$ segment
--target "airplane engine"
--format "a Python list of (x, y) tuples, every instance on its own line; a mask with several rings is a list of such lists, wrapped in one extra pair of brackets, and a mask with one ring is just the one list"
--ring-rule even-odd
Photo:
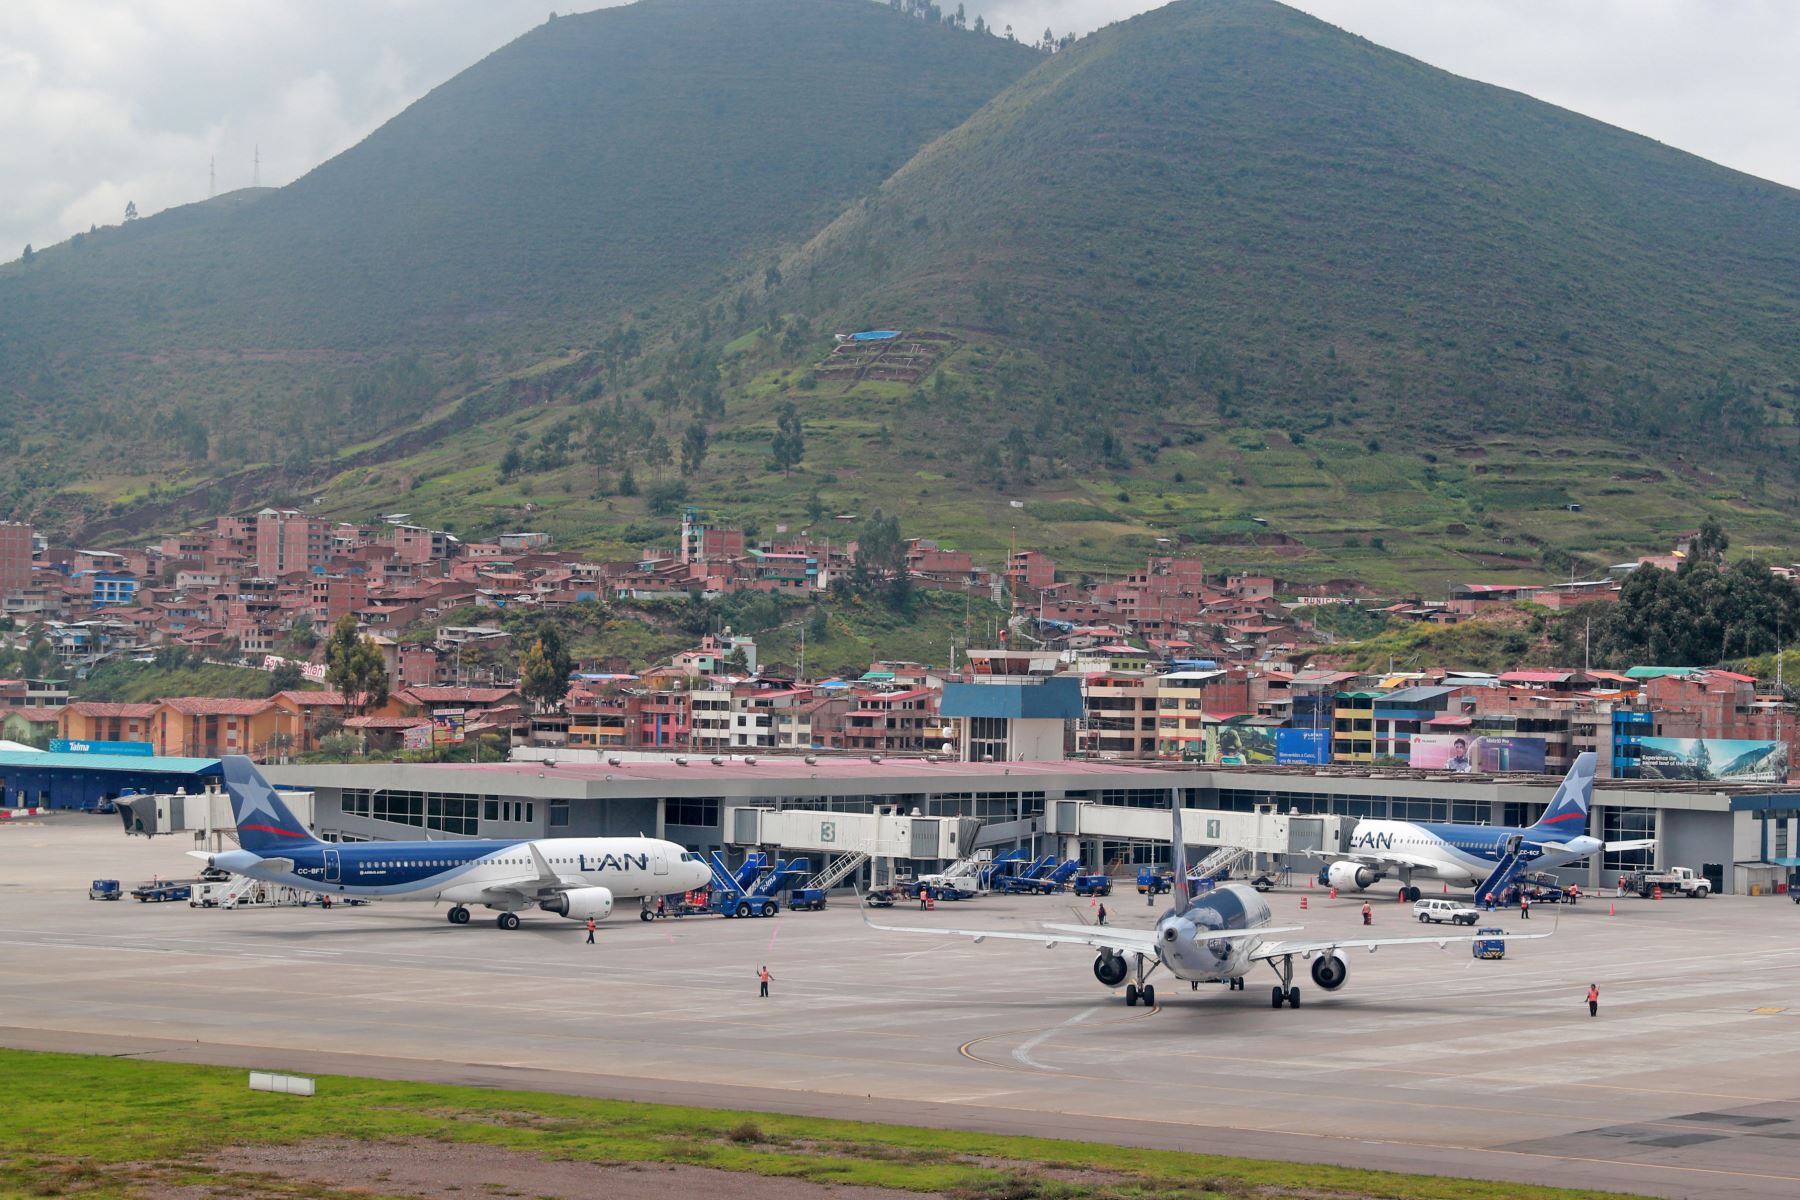
[(1327, 871), (1327, 882), (1340, 890), (1365, 890), (1377, 881), (1379, 877), (1376, 871), (1372, 868), (1352, 862), (1341, 861), (1330, 864)]
[(613, 897), (611, 891), (604, 887), (587, 887), (571, 889), (539, 904), (540, 909), (574, 920), (605, 919), (613, 909)]
[(1124, 981), (1128, 973), (1127, 963), (1123, 956), (1102, 951), (1095, 959), (1093, 969), (1096, 979), (1107, 987), (1115, 987)]
[(1340, 957), (1335, 954), (1326, 954), (1313, 961), (1311, 972), (1314, 983), (1325, 991), (1334, 991), (1343, 986), (1347, 979), (1347, 963)]

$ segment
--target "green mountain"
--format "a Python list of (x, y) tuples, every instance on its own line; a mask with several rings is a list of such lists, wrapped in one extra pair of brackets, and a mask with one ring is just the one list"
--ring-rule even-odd
[[(357, 145), (287, 187), (235, 194), (82, 236), (0, 269), (0, 381), (59, 435), (108, 426), (146, 431), (159, 414), (178, 447), (197, 424), (210, 429), (230, 460), (275, 458), (330, 437), (315, 419), (321, 406), (360, 435), (412, 421), (445, 385), (491, 372), (481, 353), (536, 359), (695, 286), (713, 287), (755, 249), (811, 233), (1039, 60), (1017, 44), (906, 19), (861, 0), (647, 0), (547, 22), (434, 90)], [(374, 377), (359, 368), (407, 355), (457, 355), (478, 353), (457, 369)], [(370, 391), (361, 404), (319, 404), (320, 386)]]
[[(993, 553), (1015, 539), (1097, 572), (1176, 544), (1226, 565), (1435, 589), (1447, 575), (1582, 571), (1665, 544), (1669, 533), (1718, 515), (1741, 544), (1800, 548), (1785, 516), (1800, 483), (1800, 194), (1510, 92), (1457, 78), (1265, 0), (1185, 0), (1102, 30), (1051, 56), (856, 0), (648, 1), (544, 26), (446, 84), (362, 144), (290, 187), (166, 214), (0, 267), (0, 380), (25, 399), (13, 503), (94, 531), (144, 528), (292, 491), (353, 515), (397, 506), (475, 534), (524, 520), (603, 549), (656, 538), (683, 497), (763, 528), (882, 505), (920, 532)], [(48, 430), (76, 414), (184, 452), (172, 479), (44, 455)], [(837, 332), (869, 327), (942, 332), (914, 372), (815, 372)], [(785, 404), (806, 428), (798, 469), (770, 453)]]

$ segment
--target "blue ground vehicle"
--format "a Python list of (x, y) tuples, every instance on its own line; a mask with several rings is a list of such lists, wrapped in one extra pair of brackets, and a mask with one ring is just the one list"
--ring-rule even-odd
[(92, 881), (88, 895), (90, 900), (120, 900), (123, 894), (119, 880), (113, 879), (97, 879)]
[(1076, 875), (1073, 883), (1074, 893), (1079, 896), (1110, 896), (1112, 889), (1112, 877), (1105, 874)]
[(1480, 936), (1471, 943), (1473, 957), (1477, 959), (1496, 960), (1505, 958), (1504, 929), (1499, 927), (1484, 927), (1477, 931)]
[(1137, 889), (1140, 894), (1158, 895), (1171, 891), (1173, 875), (1149, 866), (1140, 867), (1137, 877)]
[(188, 901), (191, 897), (192, 886), (190, 881), (165, 881), (141, 884), (132, 890), (132, 897), (142, 902)]

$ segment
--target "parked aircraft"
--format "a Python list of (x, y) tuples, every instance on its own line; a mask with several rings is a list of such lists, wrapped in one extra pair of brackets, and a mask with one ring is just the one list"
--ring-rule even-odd
[(1321, 874), (1321, 881), (1342, 890), (1362, 891), (1390, 875), (1399, 875), (1404, 899), (1418, 901), (1421, 890), (1411, 882), (1418, 875), (1440, 879), (1454, 886), (1474, 888), (1478, 900), (1492, 891), (1497, 897), (1521, 870), (1547, 870), (1573, 863), (1601, 851), (1615, 852), (1655, 846), (1654, 839), (1607, 842), (1587, 835), (1597, 756), (1590, 752), (1577, 756), (1545, 812), (1533, 826), (1517, 827), (1364, 819), (1357, 822), (1344, 852), (1326, 855), (1334, 859)]
[(712, 871), (700, 857), (669, 841), (641, 837), (561, 838), (502, 841), (453, 840), (325, 843), (306, 830), (246, 757), (222, 758), (224, 785), (231, 799), (241, 849), (221, 853), (189, 852), (215, 868), (333, 896), (449, 903), (448, 919), (455, 925), (469, 922), (471, 904), (497, 911), (500, 929), (518, 928), (518, 912), (535, 908), (574, 920), (605, 919), (616, 901), (685, 892), (708, 885)]
[[(1223, 884), (1196, 896), (1191, 893), (1179, 793), (1173, 793), (1173, 905), (1151, 929), (1045, 923), (1042, 933), (951, 928), (877, 925), (863, 917), (874, 928), (890, 932), (968, 937), (979, 943), (990, 938), (1036, 942), (1051, 947), (1066, 943), (1089, 946), (1099, 951), (1092, 968), (1096, 980), (1111, 989), (1124, 982), (1126, 1005), (1155, 1005), (1155, 986), (1148, 981), (1159, 968), (1197, 988), (1201, 982), (1224, 983), (1232, 990), (1245, 990), (1245, 977), (1259, 964), (1268, 964), (1280, 981), (1271, 992), (1271, 1007), (1300, 1007), (1300, 988), (1293, 983), (1295, 960), (1310, 961), (1313, 981), (1328, 993), (1345, 985), (1349, 971), (1343, 951), (1401, 945), (1444, 945), (1473, 940), (1478, 934), (1442, 934), (1406, 937), (1332, 937), (1288, 940), (1273, 935), (1299, 932), (1303, 926), (1273, 926), (1270, 907), (1252, 887)], [(1509, 939), (1548, 937), (1544, 934), (1508, 934)]]

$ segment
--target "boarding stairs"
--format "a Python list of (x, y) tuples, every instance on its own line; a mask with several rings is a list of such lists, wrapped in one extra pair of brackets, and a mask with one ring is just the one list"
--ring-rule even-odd
[(1506, 851), (1490, 875), (1474, 892), (1477, 904), (1484, 903), (1490, 896), (1497, 904), (1534, 856), (1523, 853), (1523, 838), (1515, 835), (1507, 841)]
[(1249, 848), (1238, 846), (1220, 846), (1190, 869), (1189, 880), (1191, 884), (1213, 883), (1248, 865), (1253, 861), (1255, 852)]
[(807, 889), (828, 890), (839, 886), (854, 872), (870, 859), (870, 854), (859, 851), (838, 856), (803, 886)]

